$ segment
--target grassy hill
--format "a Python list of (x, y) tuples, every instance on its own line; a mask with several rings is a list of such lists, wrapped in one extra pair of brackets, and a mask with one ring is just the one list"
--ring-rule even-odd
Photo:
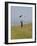
[(28, 24), (24, 24), (22, 28), (21, 27), (20, 25), (16, 26), (11, 26), (11, 39), (28, 39), (32, 38), (32, 24), (30, 23)]

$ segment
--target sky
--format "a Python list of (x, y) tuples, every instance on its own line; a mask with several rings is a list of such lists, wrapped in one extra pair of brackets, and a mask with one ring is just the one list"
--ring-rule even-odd
[[(17, 25), (18, 24), (19, 26), (20, 22), (21, 21), (24, 23), (22, 24), (31, 23), (32, 19), (32, 7), (25, 7), (15, 6), (11, 6), (11, 24), (13, 25)], [(22, 15), (22, 17), (21, 18), (18, 16)]]

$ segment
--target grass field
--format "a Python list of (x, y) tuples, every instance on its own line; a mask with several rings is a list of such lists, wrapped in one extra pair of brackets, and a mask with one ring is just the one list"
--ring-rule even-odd
[(22, 28), (20, 27), (22, 26), (15, 26), (11, 27), (11, 39), (28, 39), (32, 38), (32, 24), (31, 23), (29, 24), (24, 24)]

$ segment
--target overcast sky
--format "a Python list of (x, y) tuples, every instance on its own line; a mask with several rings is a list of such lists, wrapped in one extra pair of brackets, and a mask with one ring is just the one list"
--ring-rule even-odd
[[(28, 23), (32, 21), (32, 7), (25, 7), (15, 6), (11, 6), (11, 24), (15, 25), (20, 24), (20, 21), (23, 21), (24, 25), (26, 23)], [(22, 15), (22, 17), (21, 18), (18, 16)]]

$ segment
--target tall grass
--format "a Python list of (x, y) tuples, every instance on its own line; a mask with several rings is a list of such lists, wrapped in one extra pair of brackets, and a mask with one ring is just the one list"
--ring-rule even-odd
[(32, 24), (31, 23), (29, 24), (24, 24), (22, 28), (21, 27), (20, 25), (16, 26), (11, 26), (11, 39), (28, 39), (32, 38)]

